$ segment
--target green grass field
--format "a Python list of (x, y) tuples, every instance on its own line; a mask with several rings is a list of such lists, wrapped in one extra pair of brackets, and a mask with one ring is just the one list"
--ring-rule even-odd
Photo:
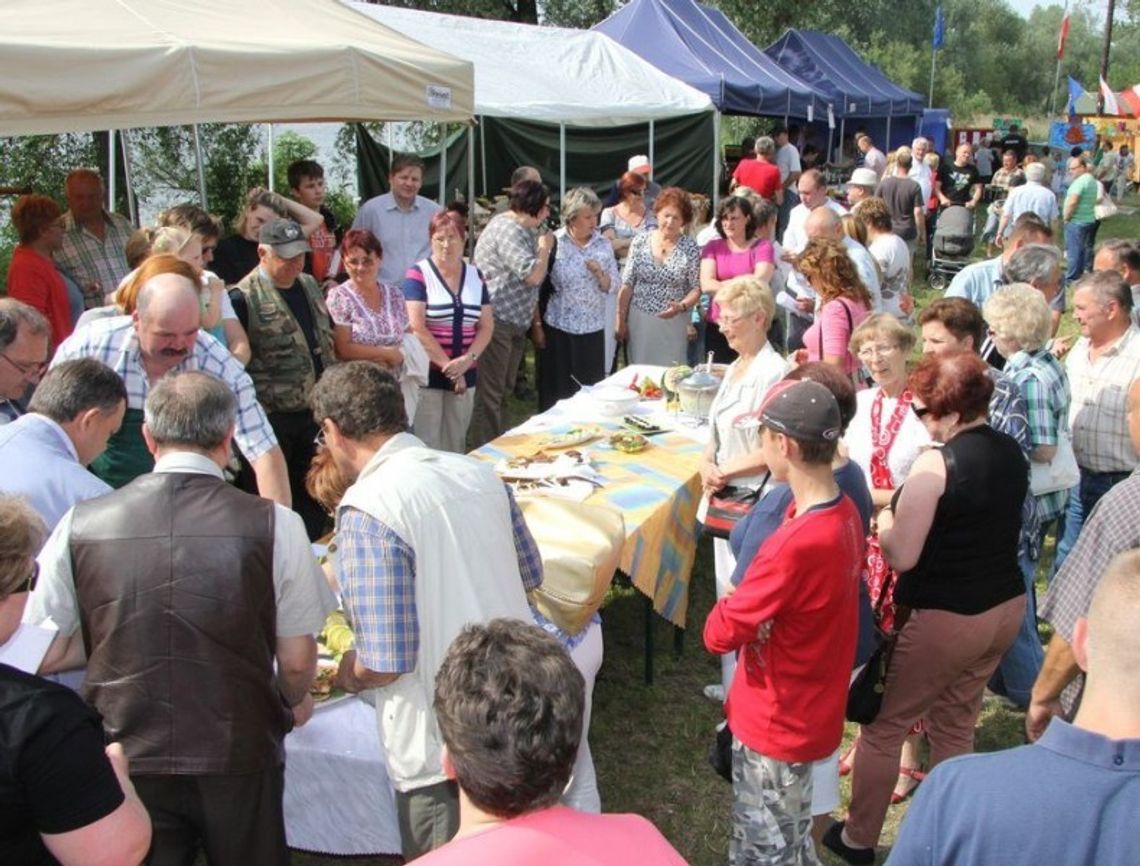
[[(720, 866), (726, 862), (730, 824), (731, 786), (713, 773), (705, 758), (722, 711), (700, 693), (705, 684), (719, 681), (719, 660), (704, 652), (700, 638), (702, 624), (715, 598), (711, 545), (707, 538), (701, 542), (691, 584), (687, 631), (681, 655), (673, 653), (673, 630), (662, 618), (654, 617), (656, 679), (652, 687), (644, 684), (645, 599), (636, 590), (616, 588), (603, 612), (605, 660), (595, 686), (590, 738), (605, 812), (633, 812), (649, 817), (693, 866)], [(1023, 715), (994, 704), (985, 706), (977, 724), (977, 751), (999, 750), (1023, 744)], [(394, 864), (400, 858), (339, 858), (311, 856), (296, 852), (292, 862), (298, 866)], [(1140, 237), (1140, 217), (1130, 212), (1105, 221), (1098, 238)], [(891, 807), (881, 840), (881, 863), (894, 838), (908, 804)], [(511, 417), (519, 422), (534, 411), (531, 405), (512, 400)], [(939, 294), (916, 285), (916, 298), (920, 307)], [(1039, 573), (1045, 574), (1052, 559), (1052, 539), (1048, 541)], [(1067, 314), (1062, 325), (1062, 334), (1074, 333), (1077, 328)], [(844, 809), (850, 793), (849, 778), (840, 781)], [(824, 864), (841, 864), (825, 850), (820, 856)], [(845, 744), (854, 736), (855, 726), (847, 725)], [(1139, 203), (1133, 198), (1126, 203), (1133, 208)], [(1043, 626), (1042, 640), (1049, 636)]]

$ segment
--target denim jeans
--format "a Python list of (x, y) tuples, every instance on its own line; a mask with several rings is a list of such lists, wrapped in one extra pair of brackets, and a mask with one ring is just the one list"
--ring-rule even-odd
[(1055, 576), (1075, 544), (1086, 519), (1100, 499), (1116, 484), (1128, 477), (1130, 473), (1124, 472), (1103, 473), (1080, 468), (1081, 480), (1076, 490), (1070, 494), (1067, 507), (1058, 527), (1056, 552), (1050, 579)]
[(1028, 707), (1032, 687), (1043, 663), (1044, 653), (1037, 630), (1037, 609), (1034, 585), (1037, 563), (1024, 551), (1018, 559), (1027, 591), (1025, 614), (1015, 641), (1006, 652), (989, 682), (989, 688), (994, 692), (1009, 698), (1020, 708)]
[(1089, 242), (1095, 227), (1094, 224), (1067, 222), (1064, 227), (1064, 233), (1067, 263), (1066, 280), (1071, 283), (1078, 279), (1091, 266), (1091, 257), (1089, 251)]

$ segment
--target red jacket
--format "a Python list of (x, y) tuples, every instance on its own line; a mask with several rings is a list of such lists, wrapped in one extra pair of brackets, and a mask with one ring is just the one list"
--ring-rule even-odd
[(52, 327), (52, 347), (58, 346), (73, 330), (70, 302), (65, 282), (52, 261), (29, 247), (20, 243), (13, 251), (7, 277), (8, 295), (33, 307), (45, 315)]
[[(740, 658), (727, 700), (727, 719), (735, 736), (753, 751), (774, 759), (789, 762), (816, 761), (828, 756), (840, 745), (849, 681), (856, 647), (859, 585), (864, 565), (865, 540), (858, 510), (847, 496), (797, 516), (793, 502), (781, 527), (761, 546), (735, 593), (717, 602), (705, 623), (704, 640), (709, 652), (721, 654), (740, 649)], [(772, 625), (766, 639), (757, 639), (758, 631), (764, 622)]]

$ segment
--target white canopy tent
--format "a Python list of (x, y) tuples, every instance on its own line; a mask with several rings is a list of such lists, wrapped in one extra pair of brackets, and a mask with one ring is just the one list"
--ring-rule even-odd
[[(346, 120), (402, 120), (469, 121), (473, 113), (473, 71), (470, 63), (412, 40), (331, 0), (100, 0), (4, 0), (0, 5), (0, 137), (112, 129), (110, 192), (114, 201), (114, 129), (188, 124), (196, 128), (199, 123)], [(201, 150), (197, 154), (201, 200), (206, 207)]]
[[(652, 121), (714, 110), (710, 97), (664, 73), (603, 34), (592, 31), (531, 25), (450, 15), (344, 0), (346, 5), (399, 32), (449, 54), (471, 61), (475, 69), (474, 111), (475, 115), (541, 121), (565, 126), (599, 127), (648, 122), (651, 127), (649, 139), (650, 161), (654, 160)], [(565, 149), (563, 145), (561, 166), (563, 192), (565, 185)]]
[(38, 134), (216, 122), (251, 122), (301, 120), (469, 120), (473, 113), (473, 72), (470, 63), (416, 42), (332, 0), (90, 0), (4, 0), (0, 5), (0, 135)]

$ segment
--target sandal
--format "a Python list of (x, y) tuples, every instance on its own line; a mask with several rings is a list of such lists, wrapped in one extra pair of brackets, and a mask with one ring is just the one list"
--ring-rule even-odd
[[(898, 804), (910, 797), (927, 775), (918, 768), (899, 766), (899, 777), (891, 797), (891, 804)], [(900, 785), (905, 789), (900, 791)]]
[(838, 776), (843, 777), (849, 775), (853, 767), (854, 754), (858, 743), (858, 737), (856, 737), (846, 751), (840, 757), (838, 763)]

